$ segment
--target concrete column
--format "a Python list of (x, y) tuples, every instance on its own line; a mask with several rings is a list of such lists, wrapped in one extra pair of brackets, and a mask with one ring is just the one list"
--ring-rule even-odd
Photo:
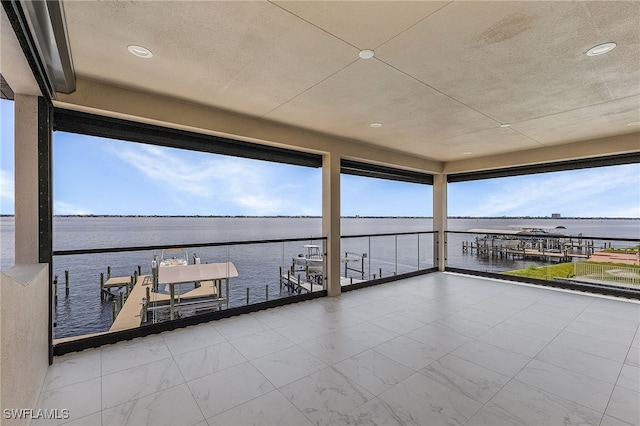
[(39, 261), (39, 237), (38, 160), (38, 97), (34, 96), (16, 94), (14, 102), (15, 112), (15, 135), (14, 139), (15, 159), (15, 174), (14, 178), (15, 186), (15, 264), (33, 264)]
[(446, 236), (448, 212), (447, 211), (447, 175), (443, 174), (434, 175), (433, 196), (433, 228), (437, 236), (438, 245), (434, 248), (434, 253), (437, 257), (437, 266), (440, 271), (444, 271), (447, 264), (447, 251)]
[(332, 153), (323, 155), (322, 178), (322, 229), (323, 235), (327, 237), (327, 263), (326, 267), (327, 289), (329, 296), (337, 296), (341, 294), (340, 271), (340, 237), (341, 233), (340, 226), (340, 155)]

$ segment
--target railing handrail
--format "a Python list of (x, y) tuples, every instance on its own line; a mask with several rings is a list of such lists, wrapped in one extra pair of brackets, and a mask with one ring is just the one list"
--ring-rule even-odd
[(437, 232), (435, 231), (411, 231), (407, 232), (398, 232), (390, 233), (368, 234), (346, 235), (341, 235), (341, 239), (359, 238), (368, 237), (373, 237), (392, 236), (405, 235), (428, 234), (432, 234)]
[(126, 252), (183, 248), (191, 248), (210, 247), (236, 245), (263, 244), (287, 242), (294, 242), (320, 240), (326, 240), (328, 237), (302, 237), (298, 238), (278, 239), (256, 240), (230, 241), (224, 242), (197, 243), (162, 245), (140, 246), (116, 247), (111, 247), (87, 249), (54, 250), (52, 255), (57, 256), (87, 254), (96, 254), (107, 253)]
[(504, 234), (504, 232), (497, 231), (495, 232), (480, 232), (458, 231), (447, 230), (446, 233), (457, 234), (489, 235), (507, 235), (515, 237), (528, 237), (532, 238), (539, 237), (566, 238), (576, 238), (592, 240), (615, 241), (636, 242), (640, 242), (640, 237), (636, 238), (610, 237), (599, 237), (580, 235), (552, 234)]
[[(54, 250), (52, 255), (57, 256), (89, 254), (94, 254), (141, 251), (180, 248), (193, 248), (238, 245), (261, 244), (288, 242), (298, 242), (303, 241), (318, 240), (322, 241), (327, 240), (327, 237), (315, 237), (306, 237), (282, 239), (252, 240), (198, 243), (159, 245), (140, 246), (111, 247), (87, 249), (78, 249)], [(377, 237), (407, 235), (432, 234), (437, 231), (410, 231), (405, 232), (370, 234), (346, 235), (341, 236), (341, 239), (359, 238), (368, 237)]]

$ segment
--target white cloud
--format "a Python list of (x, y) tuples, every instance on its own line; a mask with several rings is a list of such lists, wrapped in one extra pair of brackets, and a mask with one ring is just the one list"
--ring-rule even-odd
[[(622, 199), (617, 202), (606, 204), (603, 200), (613, 198), (622, 189), (638, 187), (638, 167), (613, 167), (611, 168), (587, 169), (578, 171), (529, 176), (518, 178), (509, 178), (501, 181), (496, 191), (490, 195), (479, 205), (474, 207), (474, 215), (483, 216), (522, 215), (539, 215), (548, 214), (552, 212), (573, 211), (570, 215), (588, 216), (592, 215), (617, 216), (623, 211), (637, 212), (638, 208), (626, 207), (628, 203), (634, 201)], [(593, 208), (587, 206), (601, 199), (600, 212), (588, 211), (580, 211)]]
[(177, 151), (165, 148), (147, 145), (130, 144), (126, 146), (120, 146), (116, 149), (109, 149), (109, 152), (136, 169), (149, 179), (150, 184), (166, 189), (167, 194), (176, 204), (184, 206), (190, 203), (200, 209), (206, 208), (211, 214), (230, 208), (248, 215), (265, 215), (290, 213), (291, 202), (286, 199), (287, 192), (279, 189), (282, 185), (266, 163), (237, 158)]

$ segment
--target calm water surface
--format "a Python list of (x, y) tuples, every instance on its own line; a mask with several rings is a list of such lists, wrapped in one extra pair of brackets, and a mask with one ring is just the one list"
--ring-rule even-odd
[[(204, 248), (189, 250), (189, 254), (197, 253), (203, 262), (233, 261), (240, 275), (231, 282), (231, 306), (246, 304), (246, 288), (250, 289), (250, 303), (265, 301), (267, 284), (270, 299), (281, 297), (278, 283), (279, 267), (289, 268), (292, 258), (303, 251), (302, 245), (306, 243), (322, 244), (313, 238), (322, 235), (320, 218), (239, 218), (123, 217), (55, 217), (54, 222), (54, 250), (139, 246), (149, 246), (294, 238), (309, 238), (300, 242)], [(58, 256), (54, 258), (53, 271), (59, 278), (56, 338), (108, 330), (112, 322), (111, 305), (100, 301), (99, 281), (100, 273), (111, 267), (113, 276), (130, 276), (139, 264), (143, 274), (149, 273), (151, 260), (156, 251), (142, 251), (88, 255)], [(419, 237), (413, 236), (343, 239), (341, 252), (366, 253), (365, 273), (386, 275), (407, 272), (433, 266), (433, 238), (431, 234), (424, 234)], [(640, 238), (640, 220), (566, 219), (496, 219), (449, 219), (449, 230), (466, 231), (472, 228), (487, 228), (502, 229), (511, 226), (566, 226), (565, 234), (617, 238)], [(432, 230), (432, 220), (427, 218), (343, 218), (342, 223), (342, 235), (428, 231)], [(508, 260), (495, 261), (462, 254), (458, 249), (463, 241), (473, 239), (470, 235), (450, 234), (448, 238), (449, 255), (448, 262), (452, 266), (483, 270), (504, 270), (525, 267), (528, 262)], [(13, 264), (13, 252), (14, 226), (12, 217), (0, 217), (0, 231), (2, 254), (0, 267), (4, 269)], [(64, 270), (70, 270), (70, 295), (66, 298), (64, 291)]]

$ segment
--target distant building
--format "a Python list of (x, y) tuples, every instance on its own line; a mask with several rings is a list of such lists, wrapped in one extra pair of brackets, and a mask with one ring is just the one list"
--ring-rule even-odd
[(559, 213), (552, 213), (551, 218), (554, 219), (559, 219), (561, 218), (561, 214)]

